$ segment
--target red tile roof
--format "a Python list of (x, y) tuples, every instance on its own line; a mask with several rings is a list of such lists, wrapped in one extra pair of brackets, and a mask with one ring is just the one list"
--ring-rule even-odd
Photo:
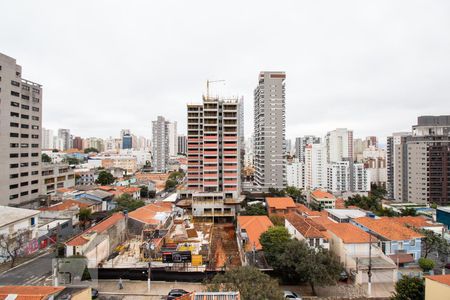
[(294, 208), (297, 206), (291, 197), (267, 197), (266, 200), (267, 204), (269, 208), (274, 208), (278, 210), (283, 210), (289, 208)]
[(424, 236), (413, 230), (394, 221), (390, 218), (385, 218), (375, 219), (368, 217), (360, 217), (352, 220), (368, 228), (372, 231), (387, 239), (396, 241), (401, 240), (409, 240), (415, 238), (420, 238)]
[(327, 231), (323, 225), (317, 223), (312, 219), (303, 217), (296, 213), (288, 213), (285, 217), (288, 222), (293, 225), (296, 229), (303, 237), (308, 238), (325, 238), (323, 231)]
[(143, 223), (157, 225), (161, 222), (156, 217), (158, 213), (169, 213), (173, 210), (172, 203), (166, 202), (156, 202), (139, 208), (129, 213), (128, 216), (133, 219), (137, 220)]
[(58, 293), (65, 289), (65, 287), (41, 286), (0, 286), (0, 299), (5, 299), (10, 294), (16, 294), (19, 296), (13, 299), (20, 300), (48, 299), (49, 295), (50, 296)]
[(325, 191), (320, 190), (316, 190), (311, 192), (311, 196), (317, 199), (335, 199), (335, 197), (331, 194)]
[(116, 224), (121, 220), (125, 217), (124, 216), (123, 213), (119, 212), (114, 214), (108, 218), (104, 220), (80, 234), (71, 239), (65, 243), (66, 245), (71, 246), (79, 246), (83, 245), (88, 242), (88, 239), (84, 238), (83, 235), (94, 232), (99, 233), (100, 233), (110, 228)]
[(345, 209), (346, 207), (345, 208), (345, 203), (344, 199), (340, 198), (337, 198), (335, 202), (335, 208), (338, 209)]
[(70, 199), (65, 201), (49, 207), (41, 208), (38, 210), (45, 211), (64, 211), (75, 206), (79, 207), (80, 208), (85, 208), (89, 207), (89, 205), (85, 203), (82, 203), (72, 199)]
[(425, 276), (425, 278), (438, 282), (442, 284), (450, 286), (450, 274), (446, 274), (448, 275), (441, 275)]
[(371, 237), (368, 233), (354, 225), (349, 223), (329, 223), (323, 226), (327, 227), (326, 228), (339, 238), (346, 244), (352, 244), (369, 243), (369, 238), (373, 243), (378, 241), (375, 237)]
[(257, 250), (261, 250), (262, 246), (259, 241), (261, 234), (268, 230), (273, 224), (267, 216), (237, 216), (237, 222), (239, 227), (246, 230), (249, 241), (246, 245), (246, 251), (252, 251), (254, 245)]
[(389, 218), (393, 221), (405, 226), (408, 226), (413, 227), (419, 229), (425, 227), (441, 227), (442, 225), (443, 224), (434, 223), (430, 220), (423, 216), (404, 216), (402, 217), (397, 217)]

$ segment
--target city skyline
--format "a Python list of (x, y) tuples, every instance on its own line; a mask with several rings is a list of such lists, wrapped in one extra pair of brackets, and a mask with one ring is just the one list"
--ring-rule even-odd
[[(444, 13), (449, 4), (440, 0), (440, 5), (425, 7), (413, 2), (379, 2), (366, 6), (353, 2), (346, 4), (329, 2), (325, 9), (320, 4), (287, 2), (283, 5), (268, 7), (258, 5), (259, 13), (254, 14), (254, 3), (220, 4), (213, 9), (204, 3), (178, 4), (180, 11), (189, 10), (189, 15), (170, 10), (170, 4), (135, 3), (123, 6), (108, 2), (108, 14), (93, 13), (104, 8), (104, 2), (90, 3), (92, 10), (87, 11), (78, 3), (61, 7), (56, 2), (45, 1), (37, 3), (6, 4), (0, 19), (0, 25), (6, 28), (18, 13), (30, 21), (1, 32), (2, 52), (17, 59), (18, 64), (27, 65), (23, 78), (33, 78), (45, 87), (44, 128), (69, 128), (76, 136), (116, 136), (121, 128), (130, 128), (136, 135), (151, 137), (151, 121), (159, 115), (178, 122), (178, 133), (186, 133), (186, 121), (183, 113), (186, 103), (198, 102), (205, 91), (206, 80), (225, 79), (227, 83), (212, 86), (213, 91), (221, 90), (224, 96), (244, 96), (245, 119), (253, 119), (253, 90), (256, 83), (255, 76), (261, 71), (285, 71), (287, 75), (286, 88), (286, 135), (288, 139), (310, 134), (321, 136), (331, 129), (343, 127), (353, 129), (356, 137), (378, 135), (382, 143), (392, 132), (407, 131), (417, 115), (437, 115), (449, 110), (450, 87), (446, 84), (450, 62), (446, 56), (450, 49), (449, 41), (440, 37), (449, 35), (449, 21)], [(267, 31), (260, 30), (259, 18), (272, 19)], [(245, 135), (250, 136), (252, 129), (251, 122), (246, 122)], [(27, 47), (22, 44), (20, 37), (27, 36)], [(416, 28), (414, 34), (404, 28)], [(241, 11), (241, 17), (231, 12)], [(205, 15), (202, 9), (210, 9)]]

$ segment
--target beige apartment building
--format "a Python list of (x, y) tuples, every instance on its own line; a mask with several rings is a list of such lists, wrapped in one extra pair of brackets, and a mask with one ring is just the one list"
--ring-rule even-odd
[(15, 206), (33, 202), (40, 195), (41, 147), (42, 103), (42, 85), (23, 79), (21, 66), (17, 65), (15, 59), (0, 53), (0, 171), (0, 205), (10, 205)]

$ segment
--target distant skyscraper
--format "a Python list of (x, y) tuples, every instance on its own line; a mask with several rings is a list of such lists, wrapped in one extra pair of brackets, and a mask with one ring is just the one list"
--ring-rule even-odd
[(255, 184), (263, 190), (267, 190), (271, 188), (283, 189), (286, 185), (286, 171), (285, 124), (285, 80), (286, 76), (284, 72), (260, 72), (258, 79), (258, 84), (254, 92), (254, 141), (255, 149), (254, 153), (255, 171)]
[(53, 137), (54, 139), (53, 131), (49, 129), (42, 128), (42, 149), (54, 149), (54, 148)]
[(328, 185), (327, 180), (327, 170), (326, 151), (326, 147), (322, 144), (308, 144), (305, 149), (304, 179), (304, 188), (307, 189), (323, 188), (327, 188)]
[(62, 141), (62, 150), (66, 150), (71, 148), (71, 139), (70, 130), (68, 129), (58, 129), (58, 139), (59, 137)]
[(299, 161), (304, 163), (305, 161), (305, 149), (306, 145), (311, 144), (320, 144), (321, 142), (321, 138), (313, 135), (308, 135), (301, 137), (297, 137), (295, 141), (295, 155), (299, 160)]
[(122, 145), (121, 148), (124, 149), (132, 149), (133, 147), (133, 138), (130, 130), (128, 129), (122, 129), (121, 132)]
[(187, 153), (187, 139), (185, 135), (178, 135), (178, 154), (181, 154), (186, 155)]
[(83, 143), (82, 138), (77, 136), (73, 138), (73, 148), (80, 150), (84, 149), (83, 148)]
[(169, 152), (169, 156), (176, 156), (178, 151), (178, 143), (177, 126), (177, 122), (169, 122), (168, 125), (168, 132)]
[(395, 166), (400, 166), (395, 162), (399, 159), (400, 155), (398, 152), (401, 149), (396, 147), (398, 145), (402, 143), (402, 138), (403, 138), (412, 134), (409, 132), (398, 132), (393, 134), (387, 138), (387, 152), (386, 156), (387, 170), (387, 180), (386, 184), (387, 196), (388, 199), (395, 199), (399, 192), (400, 191), (395, 190), (400, 186), (404, 184), (400, 183), (396, 183), (396, 178), (402, 178), (394, 175), (400, 171), (400, 170), (395, 171)]
[(16, 64), (15, 59), (0, 53), (0, 123), (0, 205), (18, 205), (35, 200), (40, 195), (41, 187), (41, 169), (42, 91), (41, 85), (22, 78), (22, 67)]
[(338, 128), (338, 129), (328, 132), (325, 138), (325, 144), (327, 148), (327, 162), (349, 161), (353, 162), (353, 131), (349, 130), (345, 128)]
[(304, 188), (304, 165), (301, 161), (300, 163), (297, 157), (292, 162), (288, 163), (287, 164), (286, 168), (287, 180), (287, 185), (289, 186), (293, 186), (297, 188)]
[(152, 122), (153, 151), (152, 156), (153, 154), (152, 165), (154, 171), (159, 172), (167, 172), (167, 164), (169, 160), (169, 129), (168, 129), (170, 122), (166, 121), (164, 117), (158, 116), (156, 121)]

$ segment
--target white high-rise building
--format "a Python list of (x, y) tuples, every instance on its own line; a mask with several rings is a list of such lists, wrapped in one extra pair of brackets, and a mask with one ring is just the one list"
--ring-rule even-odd
[(287, 183), (288, 186), (293, 186), (297, 188), (303, 188), (304, 186), (304, 163), (300, 162), (297, 158), (291, 162), (286, 165), (286, 169)]
[(338, 129), (328, 132), (325, 138), (325, 144), (327, 148), (327, 162), (349, 161), (353, 162), (353, 131), (349, 130), (345, 128), (338, 128)]
[(175, 121), (173, 122), (169, 122), (168, 125), (168, 134), (169, 152), (169, 156), (172, 157), (177, 156), (178, 150), (178, 141), (177, 126), (177, 122)]
[(354, 163), (352, 167), (353, 167), (353, 172), (352, 191), (355, 192), (366, 192), (370, 191), (371, 187), (370, 182), (371, 182), (369, 173), (367, 169), (365, 167), (363, 163)]
[(351, 166), (349, 161), (342, 161), (338, 162), (333, 162), (328, 164), (328, 190), (334, 193), (341, 193), (346, 192), (351, 190)]
[(54, 149), (53, 138), (54, 138), (53, 131), (54, 130), (42, 128), (42, 149)]
[(327, 172), (326, 151), (326, 147), (322, 144), (311, 144), (306, 146), (305, 150), (304, 179), (304, 188), (306, 189), (327, 188)]
[(260, 72), (258, 79), (258, 84), (254, 92), (254, 141), (255, 149), (254, 153), (255, 173), (254, 177), (256, 186), (263, 190), (267, 190), (271, 188), (283, 189), (286, 185), (286, 170), (285, 125), (285, 83), (286, 74), (283, 72)]
[(321, 142), (321, 138), (313, 135), (308, 135), (301, 137), (297, 137), (295, 141), (295, 155), (299, 160), (301, 162), (305, 162), (305, 149), (307, 145), (312, 144), (320, 144)]
[(41, 85), (22, 78), (22, 67), (16, 64), (16, 59), (0, 53), (0, 169), (0, 205), (19, 205), (32, 202), (41, 194), (41, 152), (42, 130), (42, 89)]
[(171, 123), (161, 116), (158, 116), (156, 121), (152, 122), (153, 149), (152, 154), (153, 155), (152, 162), (152, 167), (155, 172), (166, 172), (169, 159), (169, 124)]

